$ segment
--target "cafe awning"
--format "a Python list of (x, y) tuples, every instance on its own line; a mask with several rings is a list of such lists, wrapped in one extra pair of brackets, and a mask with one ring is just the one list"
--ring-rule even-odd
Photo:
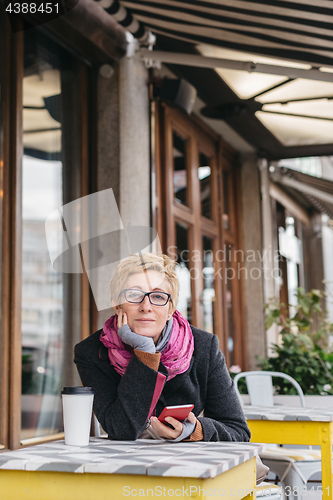
[(283, 0), (252, 1), (230, 0), (184, 0), (180, 1), (170, 0), (122, 0), (120, 3), (129, 10), (135, 18), (155, 33), (197, 44), (207, 44), (230, 49), (297, 61), (316, 65), (333, 65), (333, 37), (332, 33), (333, 19), (333, 6), (331, 1), (325, 0), (295, 0), (291, 1)]
[[(100, 5), (124, 27), (140, 40), (147, 40), (147, 36), (143, 36), (143, 30), (152, 31), (157, 40), (150, 59), (164, 62), (179, 76), (187, 80), (196, 87), (199, 97), (206, 105), (200, 112), (205, 118), (224, 121), (256, 149), (260, 155), (270, 159), (289, 158), (300, 156), (333, 155), (333, 3), (328, 0), (313, 2), (309, 0), (260, 0), (256, 1), (232, 0), (96, 0)], [(141, 57), (147, 59), (148, 50), (141, 50)]]
[[(142, 27), (153, 32), (157, 39), (151, 58), (167, 63), (176, 74), (186, 79), (196, 87), (199, 97), (206, 105), (201, 111), (202, 115), (209, 119), (223, 120), (236, 131), (263, 156), (270, 159), (289, 158), (300, 156), (333, 155), (333, 3), (328, 0), (313, 2), (309, 0), (263, 0), (259, 1), (229, 0), (98, 0), (101, 5), (136, 36), (142, 39)], [(161, 51), (168, 52), (165, 58)]]
[(313, 208), (317, 211), (324, 213), (333, 219), (333, 181), (328, 179), (320, 178), (283, 167), (274, 167), (276, 168), (271, 168), (270, 179), (277, 184), (294, 200), (298, 202), (307, 209)]

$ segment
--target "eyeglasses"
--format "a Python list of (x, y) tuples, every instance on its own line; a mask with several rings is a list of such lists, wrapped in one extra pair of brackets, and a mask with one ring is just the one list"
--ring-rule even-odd
[(132, 289), (124, 289), (123, 291), (126, 301), (130, 303), (139, 303), (143, 302), (146, 296), (148, 296), (150, 303), (155, 306), (165, 306), (171, 298), (171, 294), (164, 292), (154, 291), (146, 293), (140, 290)]

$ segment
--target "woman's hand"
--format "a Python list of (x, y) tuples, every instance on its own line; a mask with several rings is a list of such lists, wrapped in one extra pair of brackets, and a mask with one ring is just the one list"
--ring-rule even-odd
[(154, 354), (156, 351), (153, 339), (149, 337), (142, 336), (137, 334), (131, 330), (127, 322), (127, 314), (120, 309), (119, 309), (117, 321), (118, 331), (118, 335), (122, 340), (126, 344), (130, 346), (134, 349), (136, 349)]
[[(181, 436), (184, 427), (182, 423), (176, 419), (172, 417), (166, 417), (166, 421), (174, 427), (173, 429), (160, 422), (157, 417), (151, 417), (150, 419), (151, 425), (154, 431), (161, 437), (167, 439), (174, 440)], [(191, 411), (186, 419), (193, 425), (196, 423), (196, 418), (194, 414)], [(191, 435), (189, 434), (185, 436), (182, 438), (185, 439)], [(190, 432), (192, 433), (194, 429)]]
[(120, 308), (117, 317), (117, 324), (119, 330), (122, 326), (129, 324), (128, 323), (127, 318), (127, 314), (121, 309)]

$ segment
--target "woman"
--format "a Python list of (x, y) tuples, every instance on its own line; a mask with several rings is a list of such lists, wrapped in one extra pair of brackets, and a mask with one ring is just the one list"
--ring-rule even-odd
[[(176, 309), (179, 292), (179, 283), (174, 268), (174, 262), (166, 255), (147, 254), (142, 256), (132, 255), (118, 265), (110, 285), (113, 307), (116, 314), (106, 321), (104, 328), (76, 345), (74, 359), (84, 386), (91, 386), (95, 392), (94, 412), (110, 439), (123, 440), (132, 440), (149, 435), (156, 439), (165, 439), (177, 442), (184, 439), (192, 441), (249, 441), (250, 433), (216, 336), (189, 325), (187, 321)], [(194, 409), (183, 423), (169, 416), (169, 425), (162, 424), (157, 418), (165, 406), (181, 405), (194, 403)]]

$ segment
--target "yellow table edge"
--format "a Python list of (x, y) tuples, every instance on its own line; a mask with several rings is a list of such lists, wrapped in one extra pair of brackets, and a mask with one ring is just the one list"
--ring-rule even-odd
[(256, 420), (248, 419), (247, 422), (251, 432), (251, 442), (256, 442), (303, 445), (320, 445), (321, 449), (322, 479), (322, 487), (323, 493), (322, 500), (333, 500), (333, 468), (332, 464), (333, 426), (333, 422), (311, 421), (302, 421), (284, 420), (280, 421), (274, 420)]
[(1, 499), (6, 500), (119, 500), (138, 498), (195, 498), (199, 500), (205, 500), (209, 498), (237, 500), (247, 497), (247, 500), (255, 498), (256, 457), (255, 457), (213, 478), (195, 478), (173, 477), (121, 474), (103, 474), (38, 471), (0, 470), (0, 483)]

